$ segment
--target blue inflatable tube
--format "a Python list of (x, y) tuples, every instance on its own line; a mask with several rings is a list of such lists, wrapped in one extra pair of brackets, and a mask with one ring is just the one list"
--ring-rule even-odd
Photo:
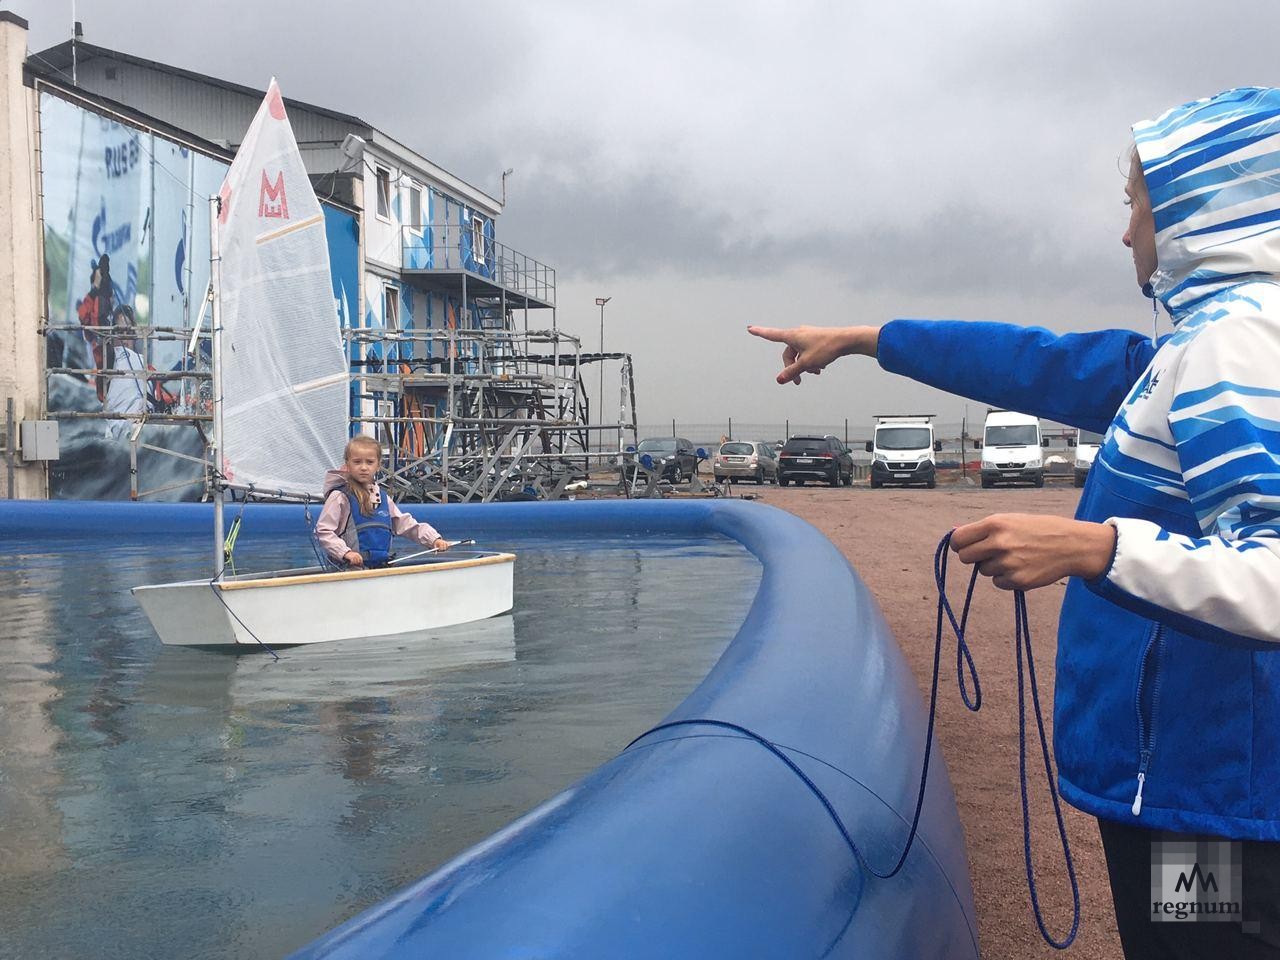
[[(918, 836), (900, 873), (880, 880), (855, 856), (819, 797), (784, 762), (749, 736), (723, 727), (698, 724), (652, 732), (570, 788), (424, 878), (296, 952), (295, 958), (628, 958), (978, 957), (976, 924), (963, 837), (946, 769), (936, 747)], [(896, 863), (905, 843), (918, 789), (926, 724), (923, 698), (872, 596), (836, 548), (812, 526), (775, 508), (739, 501), (597, 501), (593, 502), (408, 507), (450, 535), (506, 539), (528, 533), (563, 537), (724, 535), (739, 542), (763, 564), (760, 587), (743, 625), (711, 672), (665, 722), (710, 718), (747, 729), (776, 745), (824, 794), (870, 868), (885, 874)], [(208, 535), (211, 514), (207, 505), (0, 502), (0, 532), (53, 538), (63, 530)], [(247, 529), (299, 531), (299, 507), (250, 505)]]

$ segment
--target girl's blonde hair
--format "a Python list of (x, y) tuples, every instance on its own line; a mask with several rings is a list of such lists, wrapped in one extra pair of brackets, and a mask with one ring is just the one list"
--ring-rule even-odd
[[(361, 513), (367, 516), (373, 515), (375, 507), (372, 494), (370, 490), (348, 477), (347, 488), (359, 505)], [(363, 434), (354, 437), (349, 440), (344, 450), (344, 462), (348, 461), (355, 450), (365, 448), (372, 450), (380, 462), (382, 454), (382, 448), (380, 442), (372, 437)]]

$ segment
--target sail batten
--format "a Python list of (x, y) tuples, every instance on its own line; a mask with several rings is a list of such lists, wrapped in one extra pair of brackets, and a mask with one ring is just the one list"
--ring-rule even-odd
[(220, 259), (217, 274), (222, 345), (223, 473), (233, 483), (320, 494), (324, 471), (340, 462), (348, 428), (348, 369), (333, 290), (322, 207), (314, 194), (274, 78), (221, 187), (222, 207), (217, 228)]

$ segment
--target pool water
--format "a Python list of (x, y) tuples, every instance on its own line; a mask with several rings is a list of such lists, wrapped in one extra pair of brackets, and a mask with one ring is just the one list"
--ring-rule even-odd
[[(267, 655), (162, 647), (128, 591), (131, 586), (205, 576), (209, 542), (94, 538), (45, 542), (0, 541), (0, 958), (279, 958), (450, 858), (589, 772), (666, 714), (701, 680), (740, 626), (759, 582), (760, 564), (730, 539), (485, 542), (482, 547), (517, 552), (513, 614), (416, 636), (321, 644)], [(266, 569), (310, 562), (306, 542), (245, 536), (236, 550), (241, 568)]]

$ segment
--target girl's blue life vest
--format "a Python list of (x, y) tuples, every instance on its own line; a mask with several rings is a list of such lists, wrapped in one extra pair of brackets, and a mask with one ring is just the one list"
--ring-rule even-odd
[(354, 525), (359, 547), (365, 566), (370, 568), (383, 566), (393, 558), (391, 547), (393, 535), (390, 511), (390, 499), (384, 492), (372, 516), (362, 513), (358, 499), (347, 489), (345, 493), (348, 500), (351, 514), (350, 521)]

